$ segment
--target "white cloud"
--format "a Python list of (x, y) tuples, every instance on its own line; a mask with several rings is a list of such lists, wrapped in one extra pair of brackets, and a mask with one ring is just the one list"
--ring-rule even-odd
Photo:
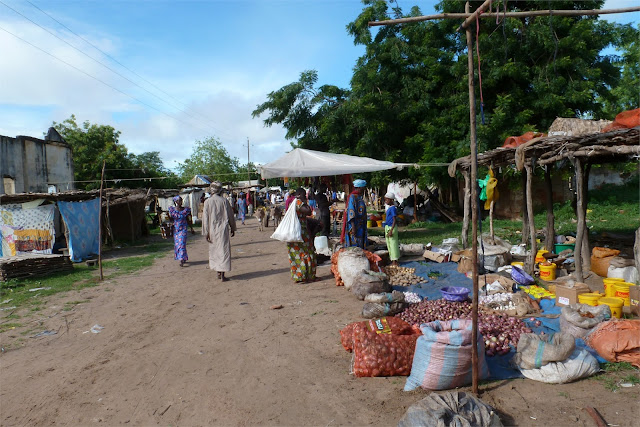
[[(258, 79), (247, 73), (221, 72), (215, 79), (200, 75), (193, 79), (178, 76), (156, 84), (167, 92), (181, 94), (178, 99), (188, 96), (187, 114), (169, 106), (111, 72), (31, 23), (4, 19), (0, 21), (1, 27), (93, 76), (180, 120), (176, 120), (137, 102), (59, 61), (5, 32), (0, 30), (0, 43), (3, 53), (3, 65), (0, 69), (0, 81), (4, 82), (0, 97), (0, 134), (12, 136), (20, 134), (41, 137), (53, 121), (63, 121), (74, 113), (80, 123), (86, 120), (94, 123), (111, 125), (122, 132), (120, 139), (132, 152), (159, 151), (167, 167), (172, 168), (190, 154), (194, 141), (212, 135), (219, 137), (230, 153), (242, 162), (246, 162), (246, 138), (250, 137), (253, 161), (264, 163), (273, 160), (291, 147), (284, 139), (284, 130), (279, 126), (265, 128), (260, 119), (251, 118), (251, 111), (264, 100), (266, 93), (284, 84), (283, 77), (276, 79), (267, 73)], [(90, 40), (117, 58), (119, 41), (112, 41), (106, 34)], [(98, 53), (69, 33), (48, 29), (73, 44), (84, 45), (84, 50), (97, 57)], [(100, 55), (99, 60), (126, 75), (131, 75)], [(157, 94), (175, 105), (179, 103), (163, 94)], [(154, 82), (154, 77), (145, 77)]]

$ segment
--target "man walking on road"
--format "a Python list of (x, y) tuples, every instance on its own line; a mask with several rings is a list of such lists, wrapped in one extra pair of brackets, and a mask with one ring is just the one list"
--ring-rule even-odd
[(233, 211), (228, 201), (221, 197), (222, 185), (219, 181), (214, 181), (210, 187), (211, 197), (205, 201), (203, 212), (202, 227), (202, 232), (209, 244), (209, 269), (217, 271), (219, 280), (226, 281), (225, 272), (231, 271), (231, 253), (230, 238), (235, 235), (236, 227), (235, 219)]

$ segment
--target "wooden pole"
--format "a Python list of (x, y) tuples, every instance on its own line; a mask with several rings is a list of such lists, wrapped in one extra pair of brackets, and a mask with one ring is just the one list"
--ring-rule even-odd
[(522, 183), (521, 181), (523, 198), (522, 199), (522, 214), (523, 218), (522, 225), (522, 231), (521, 229), (522, 234), (521, 243), (526, 244), (529, 238), (529, 226), (527, 208), (527, 172), (525, 169), (522, 173)]
[(494, 246), (495, 244), (494, 221), (494, 209), (495, 201), (491, 201), (490, 204), (489, 216), (490, 228), (490, 236), (491, 242)]
[(104, 176), (106, 161), (103, 161), (103, 165), (101, 173), (101, 177), (99, 194), (98, 223), (98, 256), (99, 274), (99, 278), (101, 282), (104, 278), (103, 274), (102, 257), (102, 249), (101, 251), (102, 243), (102, 198), (103, 192)]
[(583, 200), (585, 225), (583, 234), (582, 249), (582, 261), (583, 273), (591, 270), (590, 259), (589, 236), (589, 229), (586, 223), (587, 212), (589, 199), (588, 198), (588, 186), (591, 167), (591, 164), (589, 160), (587, 160), (583, 177)]
[(534, 220), (532, 187), (533, 169), (536, 160), (532, 158), (530, 164), (525, 163), (525, 168), (527, 173), (526, 184), (526, 191), (527, 211), (529, 232), (531, 243), (531, 250), (526, 262), (526, 269), (529, 274), (533, 274), (536, 255), (537, 251), (536, 232)]
[(468, 235), (470, 219), (471, 203), (471, 186), (469, 172), (465, 170), (463, 173), (465, 184), (463, 204), (463, 213), (462, 239), (462, 244), (464, 249), (468, 249)]
[[(477, 177), (477, 152), (476, 129), (475, 94), (474, 81), (473, 46), (471, 29), (466, 28), (466, 37), (468, 53), (468, 80), (469, 102), (470, 124), (470, 138), (471, 172), (470, 180), (471, 192), (471, 207), (472, 229), (472, 261), (473, 265), (472, 276), (473, 287), (472, 304), (472, 392), (478, 394), (478, 381), (479, 379), (478, 360), (478, 255), (477, 251), (478, 245), (478, 222), (477, 214), (478, 210)], [(470, 7), (468, 0), (465, 5), (465, 11), (469, 13)]]
[(576, 157), (574, 161), (576, 181), (576, 192), (577, 202), (576, 206), (577, 216), (577, 223), (576, 242), (574, 251), (575, 269), (576, 279), (580, 282), (582, 282), (584, 278), (583, 273), (582, 250), (582, 242), (584, 237), (585, 219), (585, 211), (583, 208), (583, 184), (584, 186), (583, 177), (583, 172), (581, 160)]
[(547, 217), (547, 221), (546, 228), (547, 230), (545, 238), (545, 246), (546, 250), (552, 252), (554, 247), (555, 235), (555, 230), (553, 206), (553, 191), (552, 187), (551, 174), (551, 165), (547, 165), (545, 168), (545, 173), (544, 177), (546, 194), (545, 201), (546, 205)]
[(417, 202), (417, 181), (414, 181), (414, 221), (416, 222), (418, 221), (417, 210), (418, 209)]
[[(455, 32), (458, 32), (463, 29), (466, 29), (471, 23), (475, 21), (478, 15), (483, 13), (487, 8), (491, 6), (492, 0), (485, 0), (477, 9), (466, 18), (458, 28)], [(469, 12), (465, 6), (465, 12)]]
[[(640, 7), (629, 7), (625, 8), (594, 10), (545, 10), (498, 13), (490, 12), (481, 13), (480, 18), (503, 18), (501, 17), (514, 18), (532, 17), (543, 16), (574, 16), (597, 15), (625, 13), (640, 11)], [(371, 27), (398, 24), (413, 23), (431, 20), (446, 19), (468, 19), (472, 17), (475, 21), (475, 15), (470, 13), (441, 13), (439, 14), (411, 17), (379, 21), (372, 21), (367, 24)]]

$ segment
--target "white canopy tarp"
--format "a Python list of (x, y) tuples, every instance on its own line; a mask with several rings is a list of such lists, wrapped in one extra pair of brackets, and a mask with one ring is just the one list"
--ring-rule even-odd
[(371, 159), (371, 158), (329, 153), (297, 148), (278, 159), (270, 163), (257, 167), (263, 179), (282, 177), (307, 177), (326, 176), (370, 172), (393, 169), (400, 169), (409, 165)]

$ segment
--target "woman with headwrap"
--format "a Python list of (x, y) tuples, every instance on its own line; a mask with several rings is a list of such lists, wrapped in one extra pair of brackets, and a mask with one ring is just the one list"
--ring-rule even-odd
[(296, 198), (291, 202), (296, 204), (296, 212), (301, 226), (302, 242), (295, 242), (287, 243), (288, 250), (291, 268), (291, 275), (294, 282), (311, 282), (316, 280), (316, 267), (317, 265), (316, 256), (313, 244), (315, 235), (310, 232), (309, 225), (307, 221), (312, 212), (307, 203), (306, 192), (303, 188), (299, 188), (295, 193)]
[(187, 231), (187, 227), (190, 226), (192, 234), (195, 234), (193, 227), (190, 207), (182, 207), (183, 201), (179, 195), (173, 198), (174, 206), (169, 206), (169, 214), (173, 221), (174, 251), (175, 259), (180, 261), (180, 267), (183, 267), (184, 263), (188, 261), (188, 257), (186, 249)]
[(211, 196), (205, 202), (203, 211), (202, 228), (202, 232), (209, 244), (209, 268), (216, 271), (218, 279), (222, 281), (226, 281), (225, 272), (231, 271), (231, 255), (230, 238), (234, 236), (236, 229), (235, 217), (230, 203), (221, 196), (222, 190), (222, 184), (216, 181), (211, 184), (210, 189)]
[(367, 214), (366, 205), (364, 201), (363, 196), (366, 185), (366, 180), (358, 179), (353, 182), (354, 189), (346, 202), (346, 211), (343, 217), (343, 223), (341, 237), (341, 242), (346, 247), (350, 247), (357, 246), (364, 249), (367, 242)]
[(247, 203), (243, 192), (242, 194), (242, 191), (237, 199), (237, 204), (239, 219), (241, 219), (241, 222), (244, 226), (245, 222), (245, 218), (247, 213)]

